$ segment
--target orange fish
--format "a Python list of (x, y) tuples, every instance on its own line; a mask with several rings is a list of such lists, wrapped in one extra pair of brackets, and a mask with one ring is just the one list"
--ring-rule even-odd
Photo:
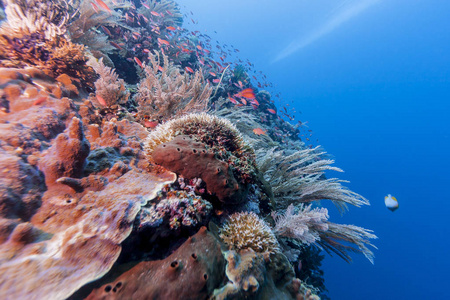
[(165, 71), (164, 70), (162, 66), (158, 66), (158, 70), (161, 72)]
[(219, 83), (220, 81), (220, 79), (213, 79), (213, 83)]
[(254, 99), (249, 102), (252, 104), (258, 106), (259, 104), (259, 102), (255, 99)]
[(160, 14), (158, 12), (152, 11), (151, 10), (151, 14), (154, 16), (158, 16), (159, 18)]
[(172, 26), (168, 26), (168, 27), (165, 28), (172, 31), (176, 30), (176, 28)]
[(259, 128), (255, 128), (254, 130), (253, 128), (253, 132), (257, 135), (266, 135), (266, 131), (262, 130), (264, 129)]
[(107, 35), (111, 36), (111, 34), (110, 30), (103, 25), (100, 26)]
[(216, 75), (217, 77), (216, 73), (212, 72), (209, 72), (209, 74), (215, 77)]
[(153, 121), (145, 121), (144, 124), (145, 127), (150, 128), (154, 128), (160, 123)]
[(241, 93), (242, 96), (249, 99), (255, 99), (255, 95), (253, 89), (249, 88), (242, 90)]
[(238, 104), (237, 100), (233, 99), (235, 98), (229, 97), (228, 99), (234, 104)]
[(242, 98), (240, 99), (243, 104), (246, 105), (247, 105), (247, 101), (244, 99)]
[(142, 68), (143, 68), (143, 64), (142, 63), (139, 59), (140, 58), (134, 57), (135, 62)]
[(276, 111), (272, 109), (267, 109), (267, 111), (273, 114), (276, 114)]
[(122, 47), (116, 43), (112, 41), (110, 41), (110, 44), (116, 48), (120, 50), (122, 49)]
[(194, 73), (193, 69), (189, 67), (185, 67), (185, 70), (190, 73)]
[(160, 38), (156, 39), (158, 40), (158, 43), (166, 45), (170, 45), (170, 42), (166, 40)]
[(95, 13), (99, 13), (99, 9), (95, 3), (91, 2), (92, 8), (94, 9)]
[(33, 105), (39, 105), (46, 101), (49, 98), (47, 97), (49, 96), (46, 95), (42, 96), (37, 99), (33, 102)]
[(96, 3), (102, 8), (110, 13), (112, 13), (112, 10), (101, 0), (95, 0)]
[(103, 97), (101, 97), (101, 96), (97, 94), (96, 97), (99, 103), (103, 106), (107, 106), (107, 104)]

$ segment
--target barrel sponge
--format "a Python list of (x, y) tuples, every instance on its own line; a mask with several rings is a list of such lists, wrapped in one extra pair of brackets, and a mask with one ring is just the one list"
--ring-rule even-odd
[(168, 169), (181, 175), (186, 178), (201, 178), (206, 184), (207, 189), (209, 193), (215, 196), (222, 202), (228, 204), (235, 204), (241, 202), (245, 197), (245, 188), (238, 183), (227, 163), (216, 158), (213, 152), (206, 149), (205, 144), (192, 140), (189, 136), (179, 135), (169, 142), (158, 145), (153, 152), (153, 158), (154, 162)]
[(256, 252), (274, 254), (280, 251), (280, 246), (274, 234), (268, 224), (254, 213), (242, 212), (244, 213), (236, 213), (230, 216), (229, 220), (224, 224), (220, 231), (220, 236), (226, 245), (232, 250), (238, 250), (251, 248)]
[(239, 130), (228, 120), (204, 113), (194, 113), (182, 117), (173, 119), (157, 127), (149, 134), (144, 143), (147, 154), (151, 157), (157, 146), (161, 144), (169, 142), (179, 135), (186, 135), (192, 138), (196, 141), (203, 143), (214, 153), (216, 157), (230, 165), (237, 180), (243, 183), (250, 183), (254, 181), (256, 171), (255, 154), (253, 148), (245, 142)]

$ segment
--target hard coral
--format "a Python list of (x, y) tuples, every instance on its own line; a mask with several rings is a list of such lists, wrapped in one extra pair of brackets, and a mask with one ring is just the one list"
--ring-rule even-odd
[(169, 142), (157, 146), (153, 152), (153, 161), (163, 166), (168, 169), (181, 175), (186, 178), (201, 178), (206, 184), (207, 189), (209, 193), (217, 197), (221, 201), (228, 204), (241, 202), (243, 200), (244, 188), (240, 186), (234, 177), (228, 164), (216, 158), (212, 151), (207, 150), (206, 145), (202, 143), (193, 141), (189, 136), (179, 135)]
[(230, 217), (226, 224), (220, 229), (220, 236), (230, 249), (237, 249), (237, 250), (250, 248), (257, 252), (274, 254), (280, 250), (278, 242), (274, 234), (266, 222), (261, 219), (254, 213), (236, 213), (230, 216)]
[(91, 300), (96, 299), (171, 299), (175, 300), (180, 299), (184, 300), (195, 299), (207, 299), (214, 289), (218, 287), (222, 282), (224, 277), (224, 269), (225, 263), (221, 251), (220, 244), (211, 234), (207, 232), (206, 228), (202, 227), (197, 234), (191, 237), (173, 253), (163, 260), (156, 261), (142, 262), (137, 265), (113, 281), (93, 291), (87, 299)]
[(232, 169), (233, 174), (238, 182), (244, 184), (254, 182), (256, 170), (255, 155), (253, 149), (244, 140), (242, 136), (235, 126), (228, 120), (204, 113), (199, 114), (190, 114), (183, 117), (173, 119), (159, 126), (149, 134), (145, 142), (146, 148), (149, 155), (152, 155), (156, 147), (161, 144), (171, 141), (175, 137), (179, 135), (187, 135), (197, 141), (205, 144), (215, 154), (217, 158), (227, 163)]

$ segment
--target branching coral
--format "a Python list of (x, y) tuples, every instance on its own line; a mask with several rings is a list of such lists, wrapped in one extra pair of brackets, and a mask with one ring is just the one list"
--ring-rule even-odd
[(197, 71), (192, 76), (186, 73), (182, 74), (179, 68), (175, 67), (168, 59), (167, 55), (155, 53), (154, 55), (149, 54), (150, 64), (144, 67), (145, 72), (145, 76), (138, 85), (138, 92), (135, 99), (139, 105), (138, 109), (140, 120), (147, 119), (166, 120), (174, 116), (179, 116), (191, 112), (196, 112), (205, 111), (212, 89), (204, 80), (201, 72)]
[(331, 165), (335, 161), (321, 158), (326, 153), (318, 151), (318, 147), (311, 149), (304, 149), (287, 156), (282, 151), (278, 151), (274, 148), (268, 151), (257, 151), (257, 161), (259, 169), (264, 175), (264, 179), (271, 184), (274, 195), (277, 200), (277, 207), (282, 210), (294, 203), (308, 203), (313, 201), (327, 199), (332, 200), (337, 207), (343, 212), (347, 207), (346, 204), (350, 204), (358, 207), (369, 204), (367, 199), (341, 185), (346, 181), (333, 178), (327, 180), (324, 176), (324, 172), (328, 170), (342, 172), (342, 170)]
[(122, 103), (126, 102), (129, 96), (128, 92), (125, 88), (125, 81), (119, 78), (114, 69), (108, 67), (104, 65), (102, 59), (100, 59), (97, 64), (93, 64), (94, 69), (100, 77), (95, 83), (97, 102), (99, 98), (100, 99), (104, 100), (108, 107)]
[(235, 250), (247, 249), (250, 248), (257, 252), (263, 252), (274, 253), (279, 251), (279, 244), (274, 234), (266, 222), (259, 218), (256, 214), (244, 212), (245, 213), (236, 213), (230, 216), (229, 220), (227, 222), (220, 230), (220, 236), (230, 249)]

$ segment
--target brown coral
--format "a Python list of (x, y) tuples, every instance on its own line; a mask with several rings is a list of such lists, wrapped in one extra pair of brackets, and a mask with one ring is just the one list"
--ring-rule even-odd
[(220, 285), (224, 276), (224, 267), (225, 263), (221, 251), (219, 242), (211, 234), (207, 232), (206, 228), (202, 227), (197, 234), (191, 237), (172, 254), (163, 260), (146, 262), (142, 262), (120, 276), (115, 280), (93, 291), (87, 299), (91, 300), (96, 299), (171, 299), (175, 300), (180, 299), (207, 299), (214, 289)]

